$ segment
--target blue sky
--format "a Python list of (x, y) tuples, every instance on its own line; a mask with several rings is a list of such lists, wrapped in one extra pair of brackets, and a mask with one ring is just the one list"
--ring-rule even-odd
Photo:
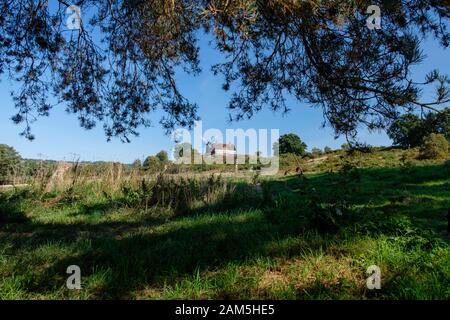
[[(49, 117), (37, 119), (32, 128), (36, 138), (32, 143), (19, 135), (23, 127), (12, 124), (11, 118), (15, 111), (10, 92), (16, 87), (3, 78), (0, 84), (0, 144), (12, 145), (24, 158), (38, 158), (60, 160), (72, 160), (75, 156), (87, 161), (118, 161), (129, 163), (136, 159), (142, 159), (163, 149), (170, 150), (173, 146), (170, 137), (165, 135), (158, 122), (162, 114), (158, 112), (150, 114), (154, 124), (152, 128), (141, 128), (139, 137), (132, 137), (132, 143), (123, 143), (118, 140), (107, 142), (101, 126), (88, 131), (79, 127), (76, 116), (67, 114), (62, 106), (54, 108)], [(199, 114), (203, 122), (203, 129), (216, 128), (224, 131), (228, 128), (280, 129), (280, 134), (293, 132), (299, 135), (309, 148), (330, 146), (335, 149), (345, 142), (342, 138), (335, 140), (332, 129), (328, 127), (322, 129), (323, 116), (321, 110), (289, 99), (292, 111), (286, 115), (265, 110), (256, 115), (252, 119), (230, 124), (227, 121), (228, 117), (227, 104), (229, 95), (221, 89), (222, 81), (221, 77), (214, 77), (209, 70), (211, 64), (220, 61), (220, 56), (208, 46), (206, 38), (201, 38), (201, 58), (203, 71), (200, 76), (194, 77), (181, 74), (177, 76), (180, 88), (187, 98), (199, 104)], [(444, 50), (433, 41), (426, 41), (423, 47), (427, 57), (423, 63), (414, 69), (414, 76), (421, 81), (427, 72), (437, 68), (443, 73), (450, 74), (449, 50)], [(384, 132), (370, 133), (362, 129), (359, 134), (359, 139), (375, 146), (392, 144)]]

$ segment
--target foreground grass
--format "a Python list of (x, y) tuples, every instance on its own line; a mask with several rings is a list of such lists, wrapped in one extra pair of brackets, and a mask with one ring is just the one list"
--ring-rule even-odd
[[(234, 205), (227, 202), (175, 215), (156, 208), (137, 209), (94, 193), (88, 185), (67, 200), (58, 194), (49, 194), (38, 199), (28, 190), (0, 194), (0, 269), (0, 299), (362, 299), (450, 299), (450, 248), (445, 236), (446, 221), (445, 215), (450, 205), (450, 176), (445, 165), (431, 165), (422, 167), (362, 169), (344, 174), (319, 174), (273, 178), (263, 182), (266, 195), (249, 194), (247, 203), (241, 197)], [(69, 265), (79, 265), (82, 271), (82, 290), (68, 290), (65, 285), (67, 277), (66, 270)], [(382, 273), (382, 290), (366, 290), (366, 270), (371, 265), (380, 266)]]

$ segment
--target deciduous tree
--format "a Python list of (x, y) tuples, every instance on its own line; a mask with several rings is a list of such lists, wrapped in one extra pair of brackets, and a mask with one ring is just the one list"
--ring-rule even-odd
[(293, 133), (288, 133), (290, 134), (283, 135), (280, 137), (279, 142), (279, 150), (280, 154), (285, 154), (289, 153), (294, 154), (300, 156), (304, 155), (306, 150), (307, 146), (304, 142), (302, 142), (299, 136)]
[(21, 158), (15, 149), (9, 146), (4, 144), (0, 144), (0, 184), (11, 183), (11, 175), (15, 173), (18, 169), (20, 165)]
[(160, 161), (163, 164), (167, 163), (169, 160), (168, 153), (164, 150), (162, 150), (156, 154), (156, 156)]

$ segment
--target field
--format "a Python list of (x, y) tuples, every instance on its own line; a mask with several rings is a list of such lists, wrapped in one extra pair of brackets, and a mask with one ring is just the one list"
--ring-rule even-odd
[[(450, 203), (450, 162), (401, 162), (401, 151), (380, 151), (374, 156), (359, 155), (358, 160), (337, 165), (338, 160), (332, 159), (316, 164), (305, 174), (283, 174), (273, 177), (223, 177), (219, 175), (190, 178), (179, 178), (161, 174), (152, 182), (136, 179), (112, 185), (105, 181), (79, 181), (66, 188), (48, 191), (34, 185), (0, 192), (0, 299), (450, 299), (450, 252), (446, 216)], [(71, 265), (79, 265), (82, 275), (82, 290), (70, 290), (66, 288), (67, 268)], [(367, 268), (373, 264), (381, 268), (381, 290), (370, 290), (366, 288)]]

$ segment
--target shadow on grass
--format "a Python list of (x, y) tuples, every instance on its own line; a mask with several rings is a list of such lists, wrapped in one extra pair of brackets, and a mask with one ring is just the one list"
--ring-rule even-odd
[[(339, 235), (321, 234), (322, 241), (309, 242), (309, 225), (307, 220), (308, 208), (302, 205), (313, 191), (324, 203), (334, 201), (333, 193), (339, 192), (334, 184), (336, 176), (331, 174), (310, 177), (305, 180), (295, 176), (269, 182), (271, 189), (274, 193), (282, 194), (288, 192), (294, 186), (302, 191), (291, 191), (291, 196), (299, 201), (296, 207), (278, 213), (277, 224), (270, 221), (261, 211), (261, 206), (257, 203), (250, 206), (238, 203), (237, 207), (246, 207), (247, 211), (237, 209), (227, 210), (229, 203), (219, 203), (205, 212), (199, 209), (194, 217), (179, 217), (165, 224), (164, 220), (156, 220), (144, 222), (103, 222), (96, 224), (40, 224), (26, 219), (19, 208), (26, 197), (20, 196), (14, 198), (0, 197), (0, 213), (20, 217), (24, 220), (7, 218), (8, 223), (12, 223), (13, 227), (5, 228), (0, 227), (0, 241), (10, 241), (14, 251), (18, 253), (33, 250), (38, 246), (49, 241), (55, 241), (62, 245), (73, 245), (80, 241), (90, 241), (90, 246), (74, 255), (60, 258), (33, 275), (26, 288), (29, 293), (51, 292), (64, 286), (67, 266), (75, 264), (80, 266), (84, 277), (88, 277), (100, 269), (108, 271), (107, 276), (93, 293), (93, 298), (123, 298), (144, 287), (161, 287), (174, 284), (183, 277), (191, 275), (196, 271), (213, 271), (229, 263), (241, 264), (255, 257), (295, 257), (306, 251), (311, 252), (326, 250), (330, 239), (339, 241)], [(393, 187), (404, 174), (400, 169), (362, 169), (360, 182), (354, 183), (360, 188), (352, 196), (356, 203), (361, 204), (368, 203), (381, 190)], [(439, 173), (439, 166), (416, 171), (417, 180), (410, 184), (415, 188), (414, 194), (427, 193), (428, 187), (420, 185), (424, 182), (443, 178)], [(273, 245), (296, 236), (301, 236), (303, 240), (288, 248)], [(29, 239), (12, 239), (12, 235), (19, 229), (32, 233)], [(445, 201), (437, 204), (432, 218), (437, 219), (438, 212), (449, 203)], [(405, 203), (396, 208), (396, 212), (407, 215), (409, 204)], [(107, 210), (101, 203), (98, 208), (94, 205), (86, 209), (87, 213), (97, 210)], [(391, 231), (376, 229), (372, 230), (366, 231), (375, 235)], [(388, 221), (389, 215), (378, 216)], [(211, 210), (223, 213), (214, 215)]]
[(99, 267), (110, 270), (110, 275), (97, 292), (98, 298), (122, 298), (139, 289), (149, 285), (159, 287), (166, 285), (173, 285), (180, 278), (190, 275), (197, 271), (213, 270), (228, 263), (240, 264), (254, 257), (285, 257), (298, 255), (303, 248), (290, 248), (286, 250), (270, 248), (270, 243), (274, 241), (281, 241), (302, 232), (301, 228), (283, 225), (274, 226), (267, 223), (263, 218), (259, 217), (245, 221), (234, 221), (228, 218), (226, 221), (204, 222), (186, 227), (184, 226), (162, 233), (142, 232), (128, 235), (121, 239), (105, 236), (91, 240), (91, 248), (79, 255), (61, 259), (35, 276), (32, 282), (33, 286), (26, 288), (31, 292), (51, 291), (61, 286), (60, 279), (54, 275), (64, 276), (66, 268), (71, 264), (79, 265), (84, 276), (88, 276)]
[(13, 193), (4, 193), (0, 192), (0, 226), (3, 225), (13, 223), (26, 223), (28, 220), (22, 207), (22, 203), (31, 196), (28, 190), (18, 190)]

